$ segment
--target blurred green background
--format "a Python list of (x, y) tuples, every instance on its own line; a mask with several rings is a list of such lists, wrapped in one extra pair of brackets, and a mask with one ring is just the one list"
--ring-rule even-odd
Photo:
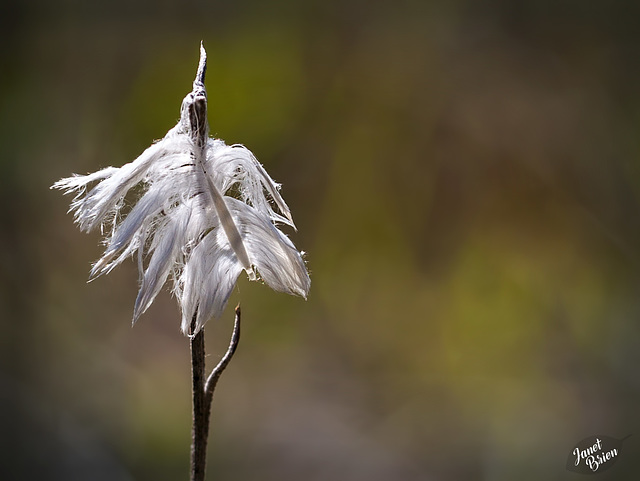
[(48, 188), (56, 179), (130, 161), (177, 122), (181, 99), (191, 89), (201, 38), (207, 47), (211, 134), (250, 148), (282, 187), (300, 231), (287, 233), (307, 255), (313, 285), (307, 302), (241, 279), (224, 318), (206, 325), (210, 366), (223, 353), (232, 328), (234, 303), (242, 301), (244, 329), (238, 353), (222, 378), (214, 400), (208, 466), (209, 480), (574, 480), (580, 476), (565, 470), (566, 459), (576, 442), (595, 433), (621, 438), (631, 433), (616, 464), (598, 479), (638, 479), (640, 440), (640, 92), (640, 3), (629, 1), (367, 1), (355, 0), (183, 2), (1, 1), (0, 6), (0, 240), (2, 269), (0, 299), (0, 480), (185, 480), (188, 474), (191, 399), (188, 340), (180, 334), (176, 301), (165, 291), (134, 328), (129, 325), (137, 289), (137, 269), (132, 261), (87, 285), (90, 264), (101, 255), (100, 236), (80, 233), (66, 213), (70, 199)]

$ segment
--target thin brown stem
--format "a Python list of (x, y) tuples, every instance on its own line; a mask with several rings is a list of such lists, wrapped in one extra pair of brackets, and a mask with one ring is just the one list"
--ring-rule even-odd
[[(212, 399), (218, 379), (229, 363), (235, 352), (240, 339), (240, 322), (241, 316), (240, 307), (237, 305), (233, 332), (228, 350), (209, 376), (205, 383), (205, 354), (204, 329), (200, 330), (191, 340), (192, 375), (193, 397), (193, 416), (191, 458), (191, 481), (204, 481), (206, 468), (206, 456)], [(197, 310), (191, 322), (191, 331), (195, 330)]]
[[(205, 354), (204, 329), (201, 329), (191, 340), (192, 381), (193, 409), (192, 439), (191, 450), (191, 481), (204, 481), (206, 464), (206, 452), (208, 432), (208, 416), (206, 406), (204, 387), (205, 385)], [(195, 328), (196, 312), (192, 320), (191, 327), (192, 332)]]
[(234, 327), (230, 343), (226, 353), (215, 368), (213, 370), (206, 381), (205, 390), (205, 394), (208, 398), (208, 402), (211, 403), (213, 395), (218, 379), (229, 363), (235, 352), (240, 338), (241, 310), (239, 304), (235, 310), (235, 316)]

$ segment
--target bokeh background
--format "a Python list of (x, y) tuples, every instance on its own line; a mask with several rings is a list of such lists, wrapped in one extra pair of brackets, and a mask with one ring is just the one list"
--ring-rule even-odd
[[(179, 333), (178, 309), (167, 290), (133, 329), (130, 324), (138, 276), (133, 261), (87, 285), (89, 266), (101, 253), (100, 236), (80, 233), (66, 213), (70, 199), (48, 188), (57, 178), (129, 162), (176, 123), (182, 98), (191, 88), (202, 38), (209, 53), (208, 87), (212, 135), (250, 147), (282, 188), (299, 230), (288, 234), (307, 255), (313, 285), (307, 302), (241, 279), (231, 303), (242, 302), (244, 329), (238, 353), (222, 378), (214, 400), (208, 466), (209, 480), (574, 480), (581, 476), (565, 470), (566, 458), (579, 440), (597, 434), (627, 439), (616, 464), (598, 479), (638, 479), (640, 440), (640, 93), (640, 3), (629, 1), (315, 0), (307, 1), (161, 2), (0, 1), (0, 480), (182, 480), (188, 477), (191, 403), (188, 340)], [(210, 366), (225, 351), (233, 321), (232, 304), (223, 318), (206, 325)]]

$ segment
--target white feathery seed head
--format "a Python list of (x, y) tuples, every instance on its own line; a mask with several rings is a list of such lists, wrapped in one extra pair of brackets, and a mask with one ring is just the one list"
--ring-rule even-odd
[[(243, 269), (251, 280), (261, 279), (274, 290), (306, 297), (311, 282), (302, 255), (285, 234), (278, 229), (277, 224), (285, 224), (295, 228), (289, 208), (280, 194), (279, 188), (249, 150), (241, 145), (226, 145), (222, 140), (210, 138), (207, 117), (207, 100), (204, 80), (206, 69), (206, 53), (201, 43), (199, 64), (192, 91), (182, 101), (180, 121), (164, 137), (145, 150), (136, 160), (119, 168), (109, 167), (88, 175), (74, 175), (56, 182), (52, 187), (75, 195), (70, 208), (80, 229), (87, 232), (99, 228), (108, 233), (105, 252), (91, 269), (91, 278), (107, 273), (127, 258), (137, 253), (141, 284), (134, 308), (133, 323), (148, 309), (170, 274), (173, 279), (175, 293), (182, 311), (181, 329), (186, 335), (194, 336), (211, 317), (220, 317)], [(130, 209), (125, 209), (124, 197), (134, 186), (141, 186), (139, 198)]]

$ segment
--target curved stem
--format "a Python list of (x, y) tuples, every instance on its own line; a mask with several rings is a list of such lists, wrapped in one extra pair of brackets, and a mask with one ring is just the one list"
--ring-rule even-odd
[[(204, 481), (206, 468), (206, 457), (212, 399), (218, 379), (229, 363), (235, 352), (240, 339), (240, 321), (241, 317), (240, 306), (236, 306), (234, 328), (228, 350), (211, 373), (205, 383), (205, 354), (204, 329), (200, 330), (191, 340), (192, 379), (193, 397), (193, 417), (191, 455), (191, 466), (190, 481)], [(195, 330), (197, 314), (197, 309), (191, 323), (191, 333)]]
[(205, 390), (205, 395), (208, 396), (208, 402), (211, 403), (212, 398), (218, 379), (229, 363), (235, 352), (240, 338), (240, 330), (241, 312), (239, 304), (235, 309), (235, 316), (234, 327), (230, 343), (226, 353), (213, 370), (206, 381)]

